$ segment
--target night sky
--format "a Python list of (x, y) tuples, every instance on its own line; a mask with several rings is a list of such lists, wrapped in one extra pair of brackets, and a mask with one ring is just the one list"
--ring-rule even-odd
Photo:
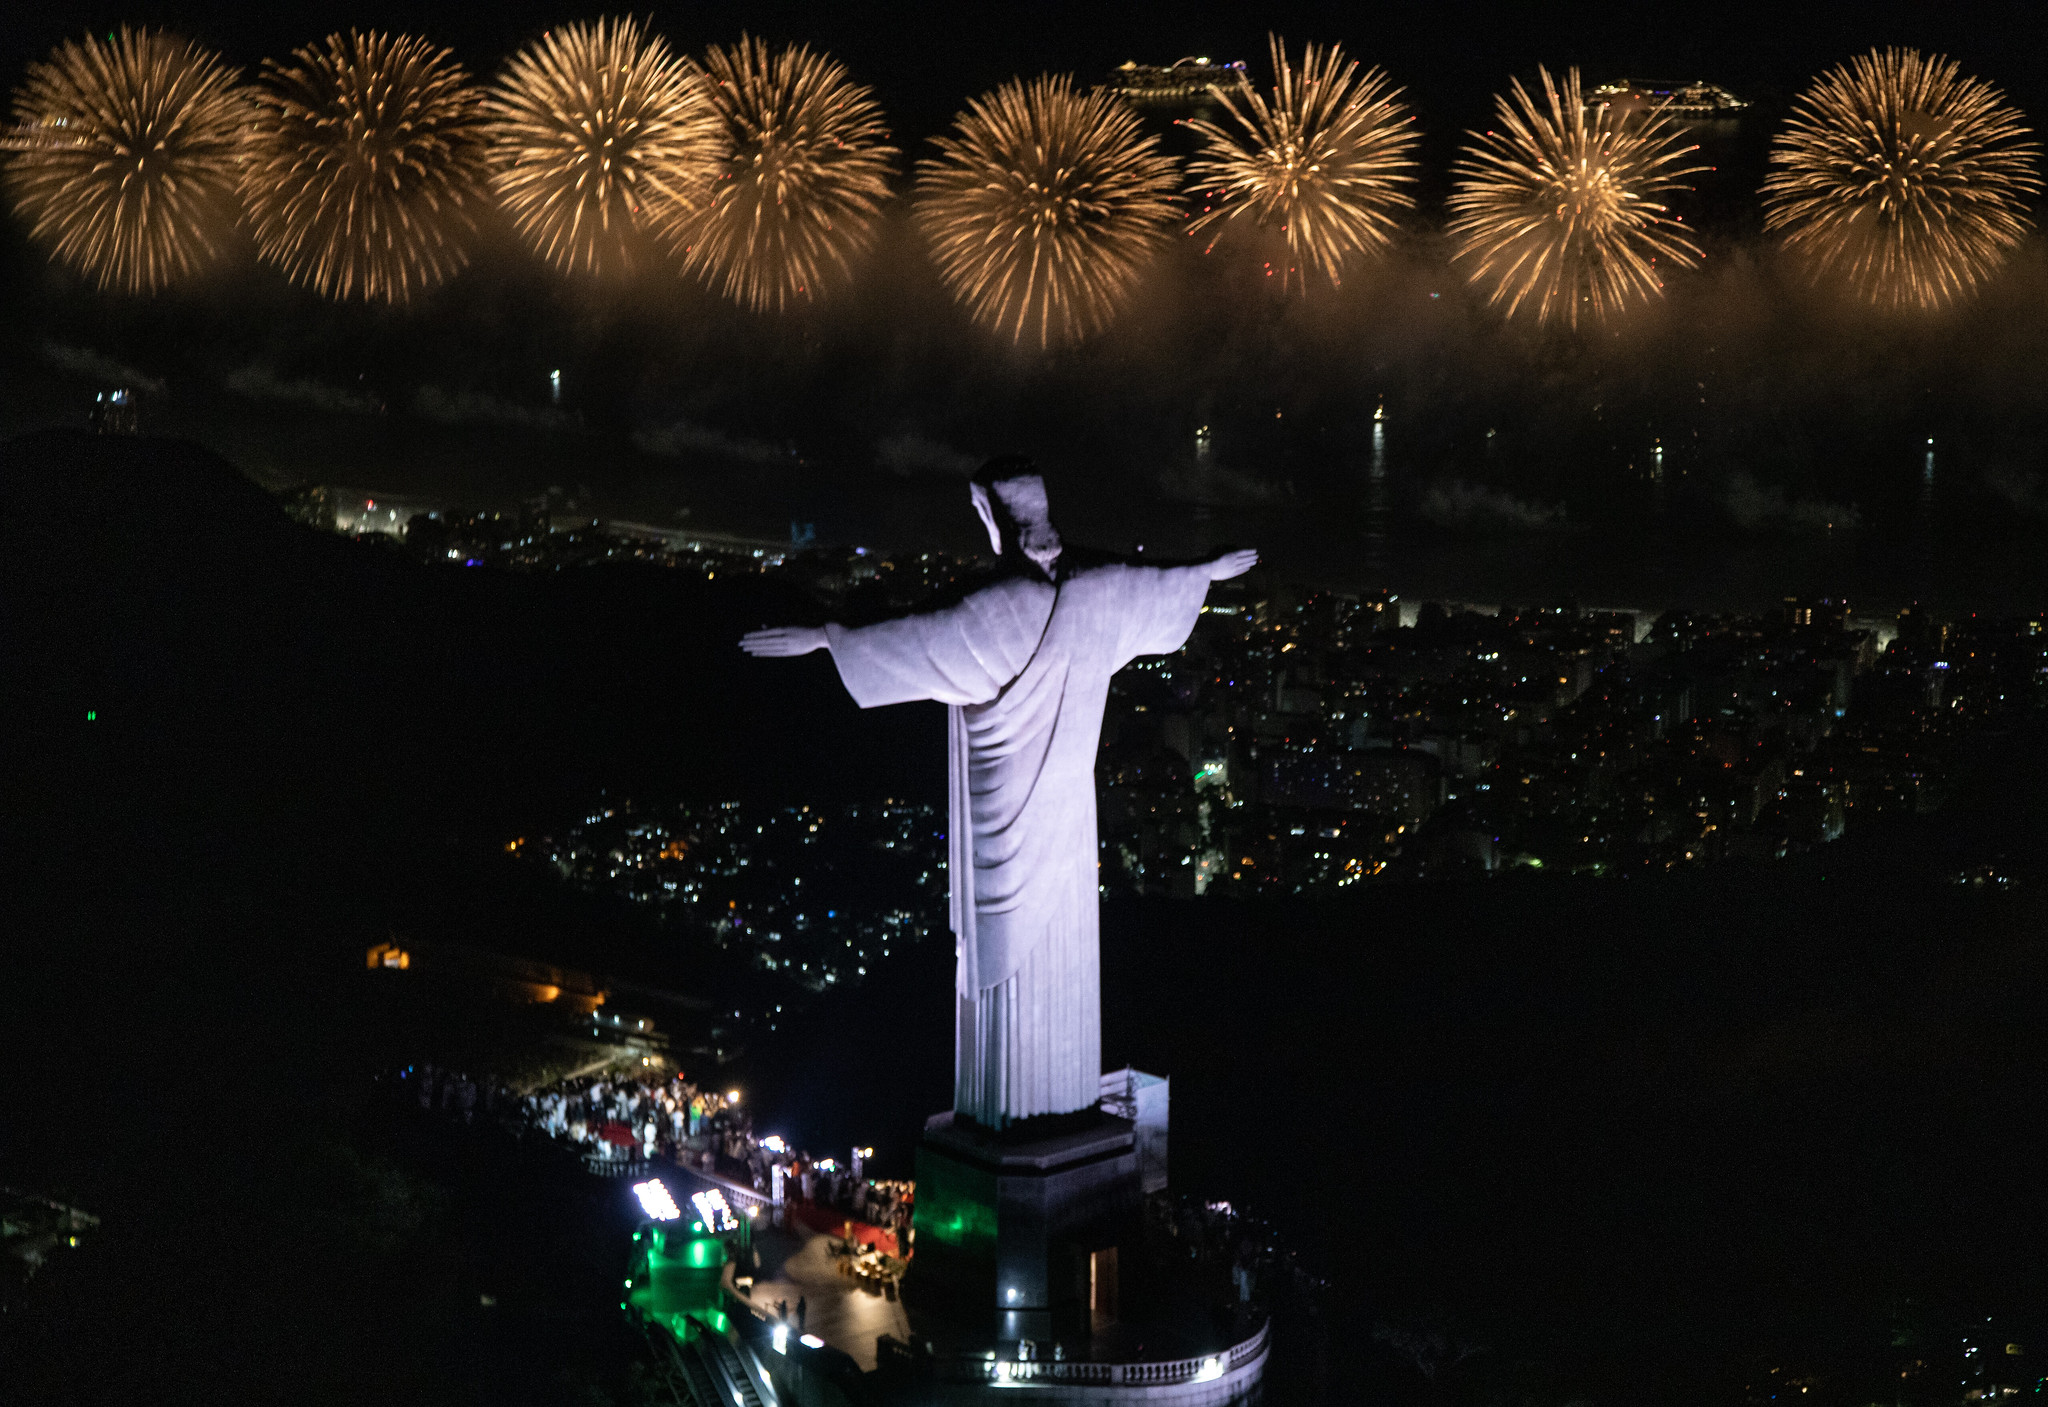
[[(1180, 4), (1108, 6), (1064, 1), (1038, 4), (828, 6), (764, 2), (741, 7), (653, 7), (652, 25), (688, 51), (749, 32), (774, 40), (806, 41), (833, 51), (876, 88), (905, 136), (916, 140), (942, 128), (960, 100), (1018, 74), (1067, 70), (1087, 79), (1127, 59), (1165, 63), (1186, 54), (1259, 60), (1269, 29), (1295, 42), (1336, 40), (1410, 89), (1426, 131), (1441, 139), (1486, 116), (1488, 95), (1510, 75), (1577, 64), (1590, 76), (1706, 77), (1760, 103), (1780, 103), (1816, 72), (1872, 45), (1908, 44), (1947, 53), (2000, 86), (2026, 111), (2048, 107), (2048, 58), (2033, 37), (2039, 14), (2026, 4), (1919, 4), (1897, 0), (1855, 5), (1787, 6), (1751, 2), (1690, 6), (1580, 4), (1562, 6), (1389, 4), (1383, 6)], [(338, 4), (325, 1), (286, 8), (204, 3), (34, 7), (10, 24), (0, 55), (11, 70), (79, 31), (123, 22), (175, 26), (220, 47), (234, 61), (253, 64), (337, 28), (364, 25), (420, 30), (451, 45), (478, 72), (487, 73), (538, 30), (586, 12), (515, 1), (487, 6)]]

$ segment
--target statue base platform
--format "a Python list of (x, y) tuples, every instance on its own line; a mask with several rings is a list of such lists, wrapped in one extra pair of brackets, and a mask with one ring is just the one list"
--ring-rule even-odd
[[(897, 1304), (878, 1314), (866, 1295), (850, 1295), (819, 1236), (805, 1248), (786, 1231), (764, 1233), (771, 1250), (764, 1266), (775, 1288), (732, 1297), (736, 1333), (756, 1345), (754, 1381), (772, 1385), (763, 1406), (819, 1407), (822, 1377), (836, 1371), (850, 1398), (895, 1407), (1002, 1407), (1026, 1400), (1050, 1407), (1254, 1407), (1270, 1351), (1267, 1320), (1219, 1263), (1197, 1260), (1163, 1197), (1147, 1198), (1143, 1108), (1138, 1122), (1097, 1110), (995, 1131), (945, 1113), (928, 1120), (918, 1149), (914, 1252)], [(763, 1298), (802, 1303), (808, 1275), (819, 1278), (808, 1289), (811, 1325), (825, 1343), (799, 1338), (765, 1311)], [(848, 1297), (870, 1307), (846, 1313)]]
[(914, 1271), (905, 1283), (906, 1303), (947, 1338), (1008, 1343), (1086, 1336), (1094, 1316), (1116, 1314), (1118, 1245), (1140, 1237), (1144, 1198), (1135, 1126), (1129, 1120), (1090, 1110), (993, 1131), (946, 1112), (929, 1118), (917, 1155)]

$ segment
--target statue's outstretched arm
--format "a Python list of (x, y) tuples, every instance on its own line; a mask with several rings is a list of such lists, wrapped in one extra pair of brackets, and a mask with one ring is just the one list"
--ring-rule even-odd
[(1259, 562), (1257, 550), (1248, 549), (1224, 552), (1207, 564), (1210, 580), (1217, 581), (1232, 579), (1243, 575)]
[(852, 699), (862, 708), (922, 700), (962, 705), (991, 701), (1030, 658), (1042, 634), (1054, 594), (1051, 586), (1018, 577), (974, 593), (952, 604), (859, 626), (787, 627), (750, 632), (740, 641), (742, 649), (755, 657), (787, 657), (825, 649)]
[(790, 626), (757, 630), (745, 634), (740, 641), (740, 649), (752, 656), (766, 658), (794, 657), (829, 647), (828, 635), (823, 627)]

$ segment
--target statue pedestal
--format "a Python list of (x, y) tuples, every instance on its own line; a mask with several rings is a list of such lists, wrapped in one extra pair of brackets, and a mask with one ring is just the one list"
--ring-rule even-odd
[(929, 1118), (917, 1155), (914, 1265), (905, 1287), (923, 1322), (944, 1323), (948, 1337), (1012, 1343), (1087, 1336), (1094, 1316), (1115, 1317), (1117, 1246), (1138, 1235), (1144, 1197), (1134, 1123), (1092, 1110), (1032, 1126), (995, 1133), (947, 1112)]

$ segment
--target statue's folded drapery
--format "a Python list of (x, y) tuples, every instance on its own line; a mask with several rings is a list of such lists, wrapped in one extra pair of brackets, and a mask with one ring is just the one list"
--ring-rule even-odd
[(1097, 835), (1094, 766), (1110, 676), (1133, 658), (1178, 650), (1195, 624), (1211, 580), (1207, 567), (1158, 568), (1113, 564), (1064, 573), (1057, 583), (1017, 576), (976, 592), (955, 606), (866, 627), (827, 626), (829, 645), (845, 686), (862, 708), (923, 699), (949, 704), (949, 858), (953, 924), (958, 945), (955, 1110), (994, 1128), (1033, 1115), (1073, 1112), (1096, 1103), (1101, 1073)]

